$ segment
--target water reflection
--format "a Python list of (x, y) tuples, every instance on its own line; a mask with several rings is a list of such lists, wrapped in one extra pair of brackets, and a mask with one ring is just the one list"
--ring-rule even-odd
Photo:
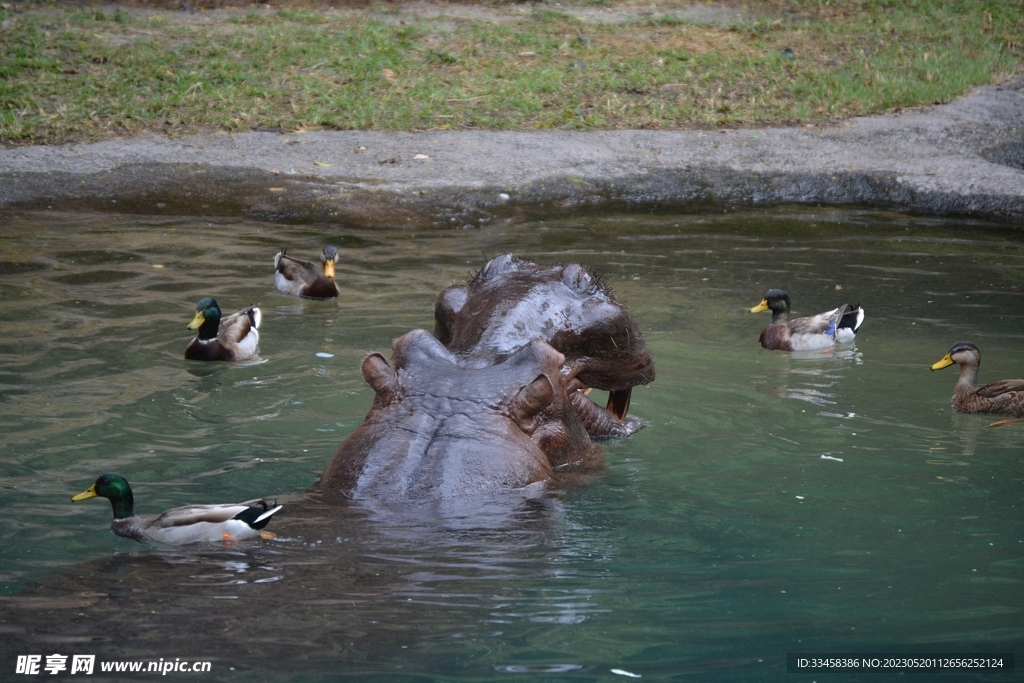
[(765, 391), (778, 397), (805, 401), (821, 406), (837, 404), (841, 398), (840, 388), (849, 374), (849, 368), (863, 364), (863, 356), (854, 345), (815, 350), (797, 351), (789, 353), (767, 352), (783, 356), (777, 361), (775, 371), (777, 384), (765, 386)]

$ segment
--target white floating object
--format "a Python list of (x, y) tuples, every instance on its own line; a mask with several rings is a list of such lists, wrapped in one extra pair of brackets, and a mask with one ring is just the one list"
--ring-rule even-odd
[(797, 495), (797, 496), (794, 497), (799, 500), (804, 500), (804, 498), (806, 497)]
[(843, 462), (843, 458), (838, 458), (823, 454), (819, 457), (822, 459), (830, 460), (839, 462)]
[(503, 201), (507, 201), (510, 199), (510, 195), (507, 193), (502, 192), (504, 193), (499, 193), (498, 197)]
[(417, 154), (412, 157), (414, 161), (415, 160), (425, 160), (429, 159), (429, 156), (424, 154)]
[(334, 354), (323, 352), (318, 352), (315, 354), (317, 357), (326, 358), (330, 358), (334, 357)]
[(634, 673), (625, 670), (614, 668), (616, 669), (610, 669), (611, 673), (632, 678), (642, 678), (642, 675)]

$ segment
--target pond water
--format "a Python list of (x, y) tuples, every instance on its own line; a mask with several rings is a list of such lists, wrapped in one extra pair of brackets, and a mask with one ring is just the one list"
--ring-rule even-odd
[[(986, 429), (996, 417), (953, 415), (948, 404), (957, 371), (928, 372), (954, 341), (966, 338), (981, 347), (983, 382), (1024, 375), (1024, 233), (1005, 226), (876, 212), (801, 209), (707, 215), (616, 215), (503, 224), (474, 230), (365, 231), (335, 226), (285, 226), (248, 221), (56, 214), (7, 214), (0, 229), (0, 465), (2, 536), (0, 622), (3, 679), (14, 671), (16, 655), (95, 654), (98, 660), (208, 660), (213, 671), (191, 680), (542, 681), (652, 680), (769, 681), (785, 679), (788, 652), (1020, 653), (1024, 635), (1024, 422)], [(311, 486), (342, 440), (361, 422), (373, 398), (358, 372), (361, 358), (416, 326), (431, 329), (436, 293), (504, 251), (544, 264), (577, 261), (599, 272), (639, 322), (656, 361), (657, 381), (634, 391), (631, 410), (647, 427), (626, 439), (606, 443), (607, 470), (585, 485), (555, 493), (498, 524), (386, 524), (318, 498)], [(223, 547), (156, 548), (112, 536), (107, 501), (68, 501), (108, 470), (128, 478), (142, 515), (187, 503), (276, 498), (286, 505), (270, 526), (279, 538)], [(831, 353), (790, 354), (760, 350), (756, 340), (769, 315), (748, 313), (770, 286), (788, 291), (796, 314), (817, 313), (847, 301), (864, 305), (868, 317), (855, 344)], [(255, 302), (263, 308), (259, 361), (228, 365), (187, 362), (182, 357), (195, 302), (213, 295), (227, 312)], [(272, 259), (280, 246), (311, 260), (327, 240), (341, 247), (339, 300), (319, 303), (283, 297), (273, 290)], [(830, 674), (820, 680), (896, 680), (896, 674)], [(927, 680), (1010, 680), (1014, 676), (955, 673)]]

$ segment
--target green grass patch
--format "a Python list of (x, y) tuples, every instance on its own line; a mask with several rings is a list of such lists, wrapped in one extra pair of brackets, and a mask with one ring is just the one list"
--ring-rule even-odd
[(574, 16), (574, 7), (602, 8), (594, 3), (523, 10), (521, 5), (491, 5), (479, 16), (421, 16), (391, 4), (367, 10), (233, 9), (196, 13), (41, 6), (0, 13), (0, 138), (3, 143), (52, 143), (132, 135), (148, 131), (181, 134), (207, 130), (422, 129), (674, 128), (811, 123), (949, 101), (969, 88), (1020, 74), (1024, 56), (1024, 0), (963, 2), (872, 0), (831, 5), (810, 0), (780, 0), (751, 6), (746, 19), (701, 25), (670, 7), (603, 23)]

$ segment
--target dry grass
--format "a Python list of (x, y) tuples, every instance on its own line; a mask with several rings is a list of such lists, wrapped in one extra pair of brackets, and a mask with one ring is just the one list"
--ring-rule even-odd
[(1024, 2), (852, 2), (829, 4), (800, 0), (775, 0), (745, 6), (665, 4), (458, 5), (398, 4), (339, 10), (254, 6), (191, 13), (144, 9), (31, 6), (26, 10), (0, 9), (6, 27), (0, 35), (0, 141), (10, 144), (84, 140), (154, 131), (177, 134), (213, 129), (350, 129), (413, 130), (447, 128), (526, 129), (559, 127), (585, 129), (709, 127), (823, 122), (846, 116), (878, 113), (952, 99), (971, 87), (1019, 74), (1024, 57), (1019, 36), (1024, 34)]

